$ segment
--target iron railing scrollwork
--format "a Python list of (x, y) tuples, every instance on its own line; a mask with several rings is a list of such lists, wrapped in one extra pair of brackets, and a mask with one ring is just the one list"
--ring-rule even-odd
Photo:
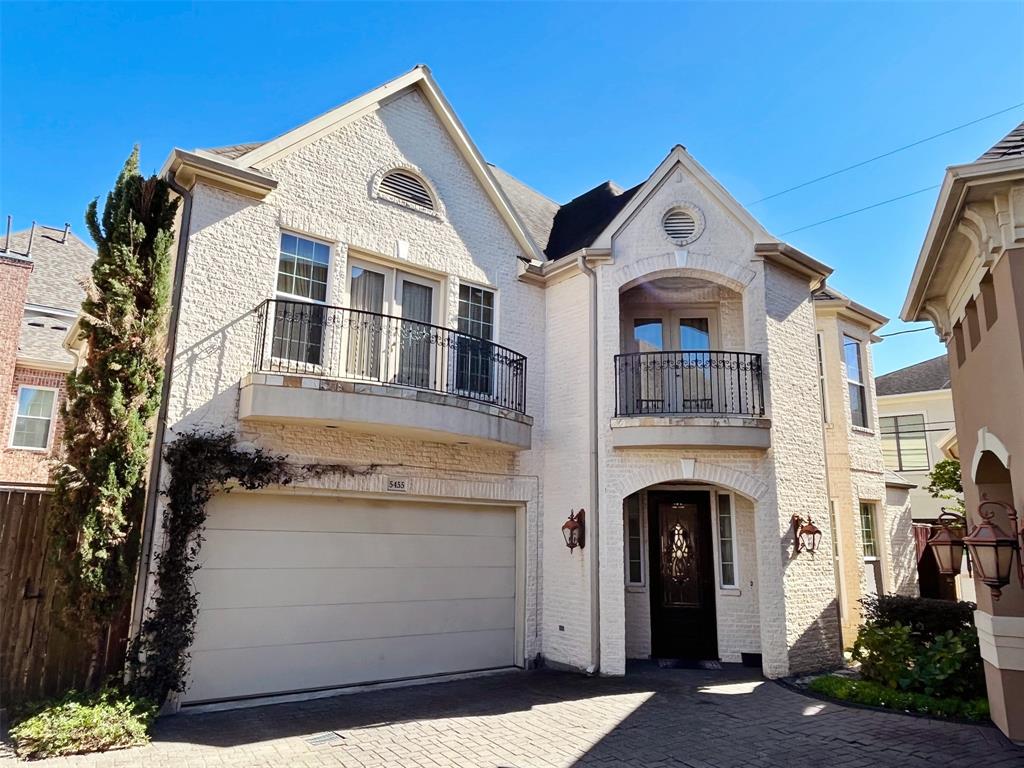
[(657, 415), (693, 415), (697, 414), (755, 416), (765, 415), (761, 356), (756, 353), (712, 351), (682, 351), (630, 353), (615, 355), (616, 416)]
[(281, 299), (265, 300), (256, 310), (256, 333), (253, 362), (253, 372), (281, 373), (397, 385), (454, 395), (525, 413), (526, 393), (526, 357), (494, 342), (453, 329), (400, 317), (348, 308)]

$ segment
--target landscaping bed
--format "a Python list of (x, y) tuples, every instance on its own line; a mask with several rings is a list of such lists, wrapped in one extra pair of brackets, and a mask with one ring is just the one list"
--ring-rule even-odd
[(973, 622), (974, 604), (889, 595), (863, 599), (865, 619), (853, 648), (851, 667), (838, 672), (793, 680), (790, 685), (819, 697), (851, 704), (927, 716), (976, 722), (989, 720), (989, 712), (977, 635)]

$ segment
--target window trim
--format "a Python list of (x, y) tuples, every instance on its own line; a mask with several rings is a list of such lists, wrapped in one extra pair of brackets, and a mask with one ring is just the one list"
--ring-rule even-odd
[[(866, 562), (882, 561), (881, 542), (881, 537), (879, 536), (878, 503), (873, 501), (858, 499), (858, 517), (860, 525), (861, 541), (861, 552), (862, 560)], [(866, 552), (866, 547), (867, 539), (865, 535), (864, 518), (865, 520), (864, 510), (865, 506), (869, 508), (873, 540), (872, 543), (875, 550), (875, 554), (869, 556)]]
[[(274, 298), (298, 302), (303, 302), (321, 305), (332, 305), (332, 299), (336, 243), (287, 228), (280, 228), (278, 234), (278, 242), (275, 262), (274, 281)], [(325, 288), (325, 297), (323, 301), (283, 291), (277, 290), (278, 278), (280, 274), (281, 240), (285, 234), (327, 246), (328, 250), (327, 277)]]
[[(737, 532), (737, 522), (736, 495), (730, 491), (725, 491), (718, 489), (713, 492), (714, 502), (714, 533), (713, 537), (715, 545), (716, 579), (719, 590), (736, 590), (741, 588), (742, 581), (740, 569), (740, 562)], [(722, 495), (729, 497), (731, 546), (732, 550), (733, 583), (725, 583), (722, 571), (722, 544), (720, 536), (720, 512), (719, 499)]]
[(820, 330), (816, 332), (817, 340), (817, 345), (819, 373), (819, 384), (822, 400), (822, 411), (823, 423), (827, 424), (831, 424), (831, 416), (828, 399), (828, 389), (827, 368), (825, 356), (825, 332)]
[[(9, 449), (39, 453), (47, 453), (52, 450), (56, 419), (56, 411), (60, 395), (59, 388), (42, 385), (19, 384), (13, 404), (8, 445)], [(24, 389), (54, 392), (54, 396), (50, 413), (45, 447), (21, 446), (14, 444), (17, 422), (18, 418), (40, 419), (43, 417), (23, 416), (18, 415), (18, 404), (20, 400), (21, 394)]]
[(626, 507), (626, 501), (629, 497), (623, 498), (624, 550), (624, 583), (628, 591), (646, 591), (648, 570), (647, 555), (648, 528), (647, 523), (647, 495), (645, 491), (636, 492), (638, 513), (637, 523), (639, 528), (640, 548), (640, 581), (631, 581), (630, 576), (629, 542), (630, 536), (628, 511)]
[[(865, 357), (863, 353), (865, 341), (843, 330), (842, 335), (843, 356), (842, 361), (847, 387), (847, 397), (849, 398), (850, 385), (857, 385), (863, 390), (863, 408), (865, 425), (855, 424), (853, 420), (853, 402), (851, 397), (848, 409), (851, 429), (873, 433), (871, 421), (870, 395), (868, 388), (865, 366)], [(860, 379), (851, 379), (846, 354), (846, 348), (847, 340), (856, 343), (858, 364)]]
[[(928, 414), (921, 411), (916, 411), (912, 412), (888, 412), (878, 414), (878, 429), (880, 441), (886, 437), (882, 430), (882, 419), (887, 418), (891, 418), (898, 419), (902, 417), (909, 417), (918, 416), (922, 418), (924, 428), (925, 432), (924, 436), (926, 452), (926, 458), (927, 466), (922, 469), (895, 469), (891, 471), (900, 472), (930, 472), (933, 467), (933, 453), (932, 446), (928, 438)], [(903, 462), (899, 451), (899, 443), (897, 439), (897, 463), (901, 468)]]

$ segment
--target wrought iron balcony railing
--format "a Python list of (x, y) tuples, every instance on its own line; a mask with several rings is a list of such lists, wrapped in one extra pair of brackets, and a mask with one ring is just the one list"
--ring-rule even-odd
[(398, 385), (462, 397), (525, 413), (526, 391), (526, 357), (493, 342), (449, 328), (393, 316), (347, 308), (280, 299), (266, 300), (256, 309), (256, 334), (253, 363), (254, 371), (316, 376), (327, 378)]
[(616, 416), (657, 415), (727, 415), (764, 416), (764, 404), (761, 355), (752, 353), (712, 351), (682, 351), (630, 353), (615, 355)]

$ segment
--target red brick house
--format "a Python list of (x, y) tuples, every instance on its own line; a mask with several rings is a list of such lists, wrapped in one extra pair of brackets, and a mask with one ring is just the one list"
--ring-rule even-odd
[(65, 393), (65, 378), (76, 362), (74, 355), (65, 348), (65, 342), (77, 318), (95, 252), (66, 228), (58, 229), (34, 225), (32, 229), (12, 233), (0, 241), (0, 483), (45, 484), (49, 481), (51, 459), (61, 431), (60, 415)]

